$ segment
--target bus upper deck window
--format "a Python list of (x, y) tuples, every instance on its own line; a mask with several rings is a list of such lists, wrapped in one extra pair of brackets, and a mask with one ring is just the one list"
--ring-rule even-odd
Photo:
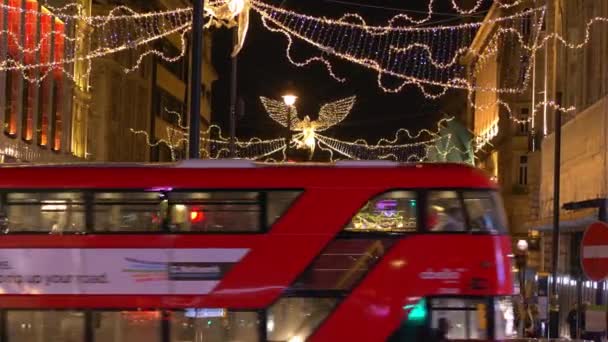
[(457, 192), (453, 191), (432, 191), (428, 193), (427, 220), (427, 226), (430, 231), (449, 232), (461, 232), (466, 230), (465, 225), (464, 212)]
[(173, 192), (169, 194), (171, 225), (173, 230), (181, 232), (215, 233), (232, 232), (257, 232), (262, 230), (262, 205), (263, 199), (261, 193), (254, 191), (191, 191), (186, 192)]
[(501, 233), (506, 231), (506, 221), (502, 205), (499, 194), (495, 192), (483, 192), (465, 192), (463, 195), (465, 204), (470, 221), (471, 229), (474, 231)]
[(99, 192), (94, 194), (93, 213), (94, 218), (93, 227), (95, 231), (109, 232), (118, 231), (134, 232), (159, 231), (161, 227), (161, 203), (163, 199), (163, 193), (151, 191), (146, 192), (140, 191), (125, 191), (123, 192)]
[(8, 193), (6, 197), (4, 205), (5, 215), (5, 226), (4, 233), (21, 232), (32, 232), (57, 234), (68, 233), (76, 233), (84, 231), (85, 222), (84, 215), (84, 199), (82, 193), (74, 192), (25, 192), (21, 193)]
[(403, 191), (392, 191), (376, 197), (369, 201), (353, 218), (345, 230), (353, 232), (383, 232), (392, 233), (415, 232), (417, 227), (417, 198), (415, 192)]

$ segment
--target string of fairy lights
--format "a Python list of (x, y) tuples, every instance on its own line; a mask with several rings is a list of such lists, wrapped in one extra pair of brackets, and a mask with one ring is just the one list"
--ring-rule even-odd
[[(533, 81), (534, 55), (553, 41), (568, 49), (583, 49), (590, 42), (593, 25), (608, 23), (608, 18), (596, 17), (587, 20), (580, 40), (570, 40), (556, 32), (542, 33), (546, 7), (542, 6), (517, 11), (525, 0), (494, 0), (493, 4), (507, 14), (487, 18), (482, 22), (472, 22), (454, 25), (419, 25), (429, 23), (434, 14), (435, 0), (428, 0), (426, 15), (418, 19), (406, 14), (397, 14), (384, 25), (369, 25), (361, 15), (350, 13), (336, 19), (306, 15), (259, 0), (208, 0), (203, 14), (208, 18), (206, 27), (238, 27), (238, 39), (233, 56), (242, 49), (249, 27), (249, 12), (258, 13), (266, 30), (284, 35), (287, 39), (286, 54), (288, 61), (301, 68), (316, 62), (322, 63), (331, 77), (340, 82), (348, 80), (335, 72), (330, 57), (351, 62), (376, 72), (379, 89), (395, 94), (408, 86), (417, 87), (426, 98), (436, 99), (446, 94), (449, 89), (466, 90), (469, 107), (479, 111), (494, 107), (504, 109), (514, 123), (534, 123), (538, 110), (550, 108), (563, 113), (575, 111), (575, 106), (565, 107), (549, 98), (533, 102), (531, 114), (524, 119), (516, 115), (502, 95), (525, 93)], [(133, 64), (124, 68), (125, 73), (136, 70), (147, 56), (154, 55), (167, 62), (175, 62), (186, 55), (186, 37), (192, 25), (192, 7), (140, 13), (125, 6), (118, 6), (105, 15), (87, 15), (80, 4), (72, 3), (59, 8), (48, 5), (37, 9), (18, 7), (0, 3), (0, 15), (30, 18), (39, 24), (32, 27), (21, 25), (26, 31), (13, 25), (5, 25), (0, 34), (8, 48), (0, 55), (0, 71), (19, 72), (29, 82), (40, 83), (55, 72), (62, 72), (75, 81), (78, 76), (73, 71), (75, 63), (86, 62), (85, 76), (91, 73), (91, 60), (124, 51), (135, 52), (136, 57)], [(502, 50), (517, 52), (521, 63), (518, 77), (507, 79), (501, 84), (480, 82), (477, 77)], [(334, 138), (319, 135), (315, 122), (306, 119), (298, 123), (303, 126), (295, 136), (297, 140), (284, 145), (293, 144), (297, 147), (322, 145), (326, 148), (352, 149), (346, 153), (356, 155), (352, 148), (372, 149), (364, 144), (343, 144)], [(179, 53), (171, 56), (156, 48), (155, 41), (177, 34), (182, 38)], [(319, 49), (321, 55), (298, 61), (293, 57), (292, 48), (296, 40)], [(498, 121), (490, 123), (474, 140), (477, 151), (498, 135)], [(465, 16), (477, 13), (486, 0), (477, 0), (468, 8), (459, 5), (456, 0), (450, 0), (449, 4), (456, 13)], [(473, 45), (476, 34), (483, 25), (492, 26), (492, 33), (485, 48), (477, 50)], [(204, 132), (219, 135), (210, 151), (215, 156), (226, 155), (229, 143), (219, 132)], [(280, 151), (278, 139), (273, 146), (270, 142), (265, 150), (242, 152), (243, 156), (266, 156), (269, 151)], [(494, 101), (480, 104), (473, 99), (476, 93), (496, 93)], [(387, 147), (376, 146), (374, 156), (392, 155), (399, 159), (403, 157), (388, 153)], [(475, 59), (474, 67), (468, 71), (461, 63), (463, 58)], [(243, 149), (263, 143), (263, 140), (243, 142)], [(76, 45), (86, 41), (87, 51), (77, 53)], [(82, 32), (74, 28), (83, 25), (88, 28)], [(177, 137), (180, 132), (170, 132)]]
[[(345, 158), (363, 160), (390, 159), (403, 162), (446, 161), (449, 154), (456, 152), (463, 156), (468, 155), (469, 151), (458, 148), (452, 141), (451, 134), (441, 135), (440, 131), (453, 118), (439, 120), (436, 131), (425, 129), (413, 133), (404, 128), (397, 130), (392, 140), (384, 138), (373, 144), (361, 139), (350, 142), (319, 134), (339, 124), (347, 118), (355, 103), (357, 97), (353, 96), (321, 105), (317, 120), (311, 120), (308, 116), (300, 120), (294, 107), (264, 97), (260, 98), (270, 118), (285, 128), (298, 132), (288, 144), (284, 138), (264, 139), (254, 137), (247, 140), (231, 139), (223, 136), (221, 128), (212, 124), (207, 130), (201, 131), (201, 153), (204, 158), (214, 159), (231, 158), (283, 162), (287, 161), (287, 149), (309, 149), (309, 159), (312, 159), (316, 147), (328, 153), (330, 162)], [(163, 145), (169, 149), (172, 161), (178, 160), (187, 148), (189, 131), (188, 126), (184, 125), (181, 113), (165, 109), (167, 113), (175, 118), (175, 124), (167, 126), (165, 136), (155, 140), (151, 138), (147, 131), (131, 129), (132, 133), (145, 139), (145, 143), (152, 148)]]
[[(224, 136), (220, 127), (212, 124), (208, 129), (202, 131), (200, 140), (202, 157), (212, 159), (234, 158), (270, 162), (287, 162), (287, 149), (309, 149), (311, 159), (316, 147), (328, 153), (328, 161), (333, 162), (343, 159), (366, 160), (388, 159), (404, 162), (445, 161), (450, 153), (459, 153), (462, 157), (470, 152), (466, 149), (461, 149), (452, 143), (451, 134), (441, 136), (440, 131), (452, 118), (439, 120), (436, 131), (424, 129), (414, 133), (404, 128), (398, 129), (392, 140), (384, 138), (375, 143), (369, 143), (363, 139), (358, 139), (352, 142), (346, 141), (317, 133), (324, 131), (342, 122), (348, 116), (356, 98), (351, 97), (325, 104), (321, 108), (318, 120), (301, 120), (291, 129), (300, 133), (295, 135), (288, 145), (284, 138), (264, 139), (256, 137), (245, 140), (233, 139)], [(165, 146), (170, 152), (172, 162), (181, 159), (188, 146), (188, 127), (183, 124), (183, 118), (180, 113), (165, 109), (168, 114), (175, 116), (175, 124), (166, 128), (165, 136), (154, 139), (147, 131), (130, 129), (133, 134), (143, 137), (146, 144), (150, 147)], [(285, 127), (289, 126), (285, 116), (284, 108), (272, 110), (273, 120)], [(306, 132), (305, 127), (309, 127), (314, 140), (310, 144), (305, 137)], [(309, 122), (309, 126), (301, 126), (305, 122)], [(266, 99), (270, 104), (273, 100)]]

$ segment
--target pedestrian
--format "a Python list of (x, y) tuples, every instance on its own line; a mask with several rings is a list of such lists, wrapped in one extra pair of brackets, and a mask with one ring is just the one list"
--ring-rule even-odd
[(571, 308), (567, 316), (567, 322), (569, 327), (570, 337), (572, 339), (576, 339), (577, 337), (577, 320), (578, 322), (581, 315), (578, 311), (578, 308), (576, 304)]

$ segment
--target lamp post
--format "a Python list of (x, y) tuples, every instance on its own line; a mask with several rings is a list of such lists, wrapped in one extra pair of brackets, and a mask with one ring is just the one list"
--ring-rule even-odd
[(289, 107), (287, 119), (287, 126), (286, 147), (288, 153), (289, 151), (289, 146), (291, 142), (292, 138), (292, 117), (294, 110), (294, 106), (297, 100), (297, 96), (290, 92), (281, 97), (283, 98), (285, 104)]
[(189, 129), (189, 159), (200, 159), (200, 123), (201, 93), (203, 46), (203, 30), (204, 20), (203, 11), (206, 0), (193, 0), (193, 7), (192, 36), (192, 47), (191, 54), (192, 66), (190, 90), (190, 106)]
[(520, 292), (522, 300), (523, 311), (524, 314), (521, 319), (520, 333), (524, 338), (526, 316), (527, 310), (526, 285), (526, 270), (527, 266), (528, 246), (528, 242), (523, 239), (517, 241), (517, 251), (515, 256), (516, 260), (516, 264), (519, 271)]

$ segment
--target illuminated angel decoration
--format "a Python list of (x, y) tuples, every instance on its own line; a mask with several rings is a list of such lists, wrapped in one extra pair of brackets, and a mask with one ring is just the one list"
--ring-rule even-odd
[(250, 0), (210, 0), (205, 7), (205, 13), (211, 18), (205, 26), (205, 27), (209, 27), (213, 26), (218, 27), (225, 27), (229, 28), (238, 27), (238, 41), (232, 52), (233, 57), (237, 55), (241, 50), (244, 44), (249, 25), (249, 15), (251, 7)]
[(314, 152), (316, 145), (316, 132), (322, 132), (336, 125), (344, 120), (350, 113), (356, 101), (356, 95), (337, 101), (325, 104), (320, 109), (317, 120), (311, 120), (309, 116), (305, 116), (304, 119), (300, 120), (295, 106), (289, 106), (283, 102), (261, 97), (261, 102), (271, 118), (284, 127), (298, 133), (293, 138), (293, 142), (298, 149), (308, 149), (311, 157)]

